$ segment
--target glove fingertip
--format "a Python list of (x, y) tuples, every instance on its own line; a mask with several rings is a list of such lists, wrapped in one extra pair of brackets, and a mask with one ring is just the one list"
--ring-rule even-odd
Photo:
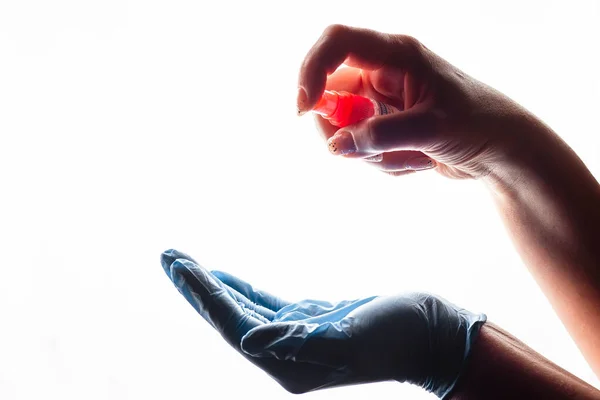
[(169, 249), (163, 252), (162, 251), (160, 258), (161, 264), (166, 273), (169, 274), (170, 272), (170, 267), (171, 265), (177, 258), (175, 254), (176, 250), (172, 249)]
[(282, 350), (282, 344), (288, 340), (287, 333), (289, 326), (286, 324), (268, 324), (253, 329), (241, 338), (241, 347), (243, 351), (252, 356), (259, 357), (273, 356), (276, 358), (281, 358), (280, 350)]
[(265, 349), (264, 348), (265, 344), (264, 340), (261, 340), (261, 336), (265, 336), (258, 333), (257, 335), (257, 329), (254, 329), (242, 337), (240, 344), (242, 351), (247, 354), (254, 357), (258, 357), (263, 355)]
[(161, 264), (164, 270), (169, 274), (171, 265), (177, 260), (180, 259), (188, 260), (194, 262), (195, 262), (190, 256), (185, 253), (179, 251), (174, 249), (168, 249), (161, 253)]
[(192, 260), (184, 259), (179, 258), (172, 263), (170, 269), (170, 275), (173, 281), (179, 278), (186, 281), (194, 286), (197, 291), (212, 293), (222, 290), (222, 288), (209, 271)]
[(173, 262), (168, 269), (167, 274), (173, 283), (178, 289), (181, 292), (184, 288), (184, 286), (187, 282), (187, 278), (189, 277), (190, 273), (189, 269), (178, 259)]

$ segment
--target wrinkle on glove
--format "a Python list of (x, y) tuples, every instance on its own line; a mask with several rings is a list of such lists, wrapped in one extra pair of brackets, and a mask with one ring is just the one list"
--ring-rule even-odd
[(425, 293), (410, 293), (394, 296), (376, 296), (333, 303), (317, 300), (304, 300), (292, 303), (255, 288), (247, 282), (222, 271), (208, 271), (186, 254), (173, 250), (167, 250), (162, 254), (161, 261), (163, 268), (178, 290), (205, 320), (237, 351), (268, 374), (291, 393), (300, 393), (339, 386), (394, 380), (418, 385), (442, 398), (451, 392), (462, 372), (480, 328), (487, 318), (484, 314), (474, 314), (458, 307), (437, 296)]

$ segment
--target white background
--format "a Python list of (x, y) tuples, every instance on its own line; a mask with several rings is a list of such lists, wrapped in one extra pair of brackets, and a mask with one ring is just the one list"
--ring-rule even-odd
[[(430, 171), (403, 178), (391, 178), (358, 162), (332, 157), (315, 132), (311, 118), (295, 116), (296, 77), (303, 56), (329, 23), (343, 23), (414, 36), (464, 71), (508, 94), (550, 124), (579, 154), (596, 176), (600, 176), (599, 2), (528, 2), (326, 1), (151, 1), (147, 0), (55, 1), (0, 0), (0, 247), (2, 258), (0, 281), (0, 399), (112, 399), (236, 397), (273, 399), (292, 398), (266, 375), (239, 356), (196, 314), (165, 276), (158, 255), (168, 247), (185, 251), (209, 268), (226, 270), (287, 299), (317, 298), (333, 300), (408, 290), (428, 290), (474, 311), (481, 311), (557, 364), (597, 386), (593, 374), (514, 251), (482, 183), (447, 180)], [(388, 383), (310, 393), (302, 398), (433, 398), (415, 387)]]

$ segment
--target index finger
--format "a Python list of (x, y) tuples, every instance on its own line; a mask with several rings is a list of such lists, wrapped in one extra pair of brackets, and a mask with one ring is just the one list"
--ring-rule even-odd
[(171, 279), (179, 291), (201, 316), (215, 328), (231, 346), (239, 350), (241, 338), (250, 330), (263, 324), (264, 322), (246, 313), (236, 301), (210, 272), (196, 263), (186, 259), (177, 259), (171, 265), (168, 272)]
[(282, 308), (290, 304), (290, 303), (262, 290), (258, 290), (248, 283), (228, 273), (220, 271), (212, 271), (212, 274), (223, 283), (241, 294), (254, 303), (276, 313)]
[(371, 30), (340, 25), (332, 25), (326, 29), (320, 38), (307, 54), (301, 68), (299, 78), (299, 86), (307, 94), (304, 99), (300, 92), (298, 103), (298, 111), (306, 111), (313, 108), (324, 91), (328, 75), (332, 73), (343, 63), (362, 69), (375, 70), (387, 64), (402, 67), (410, 65), (419, 59), (418, 53), (419, 42), (410, 36), (385, 34)]

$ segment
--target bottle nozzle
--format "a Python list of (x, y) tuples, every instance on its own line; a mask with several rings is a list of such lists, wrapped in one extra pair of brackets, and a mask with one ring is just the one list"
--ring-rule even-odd
[(317, 104), (314, 108), (313, 111), (325, 117), (330, 117), (334, 115), (338, 107), (339, 100), (339, 96), (337, 92), (329, 91), (326, 90)]

